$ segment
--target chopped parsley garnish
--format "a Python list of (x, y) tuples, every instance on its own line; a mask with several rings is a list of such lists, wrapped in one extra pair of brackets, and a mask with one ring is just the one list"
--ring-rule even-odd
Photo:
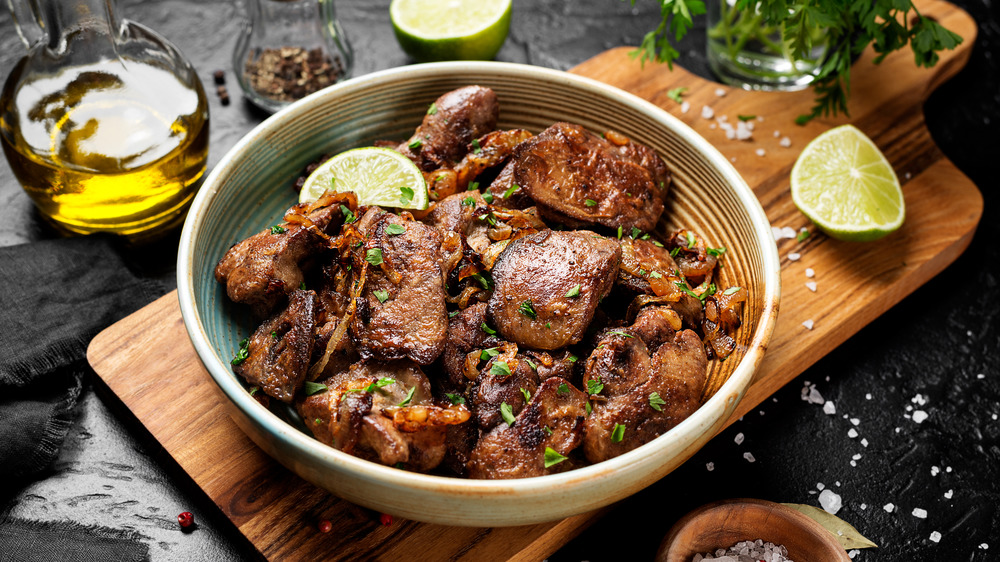
[(796, 240), (800, 242), (804, 240), (810, 236), (810, 231), (808, 230), (801, 230), (796, 237)]
[(271, 338), (276, 340), (277, 338), (278, 340), (278, 336), (276, 331), (271, 331), (270, 334)]
[(482, 150), (479, 142), (478, 139), (474, 139), (471, 141), (471, 145), (475, 154), (479, 154)]
[(696, 242), (696, 238), (695, 237), (691, 231), (685, 231), (685, 233), (687, 240), (687, 248), (690, 248), (689, 249), (694, 247)]
[(623, 230), (622, 226), (619, 226), (617, 230), (617, 238), (620, 239), (622, 238)]
[(754, 115), (738, 115), (738, 119), (741, 121), (749, 121), (754, 119), (758, 116)]
[(550, 447), (546, 447), (544, 453), (544, 467), (549, 468), (566, 460), (567, 460), (567, 457), (561, 454)]
[(717, 290), (716, 284), (712, 283), (714, 284), (710, 284), (700, 297), (700, 299), (704, 302), (706, 298), (711, 296), (715, 294)]
[(623, 336), (629, 338), (635, 337), (627, 333), (620, 331), (611, 331), (606, 334), (608, 335), (618, 335)]
[(411, 401), (414, 395), (417, 386), (412, 386), (409, 390), (405, 398), (397, 405), (401, 407), (408, 405)]
[(661, 406), (667, 403), (661, 398), (657, 392), (652, 392), (649, 396), (649, 403), (652, 408), (657, 411), (662, 411)]
[(576, 355), (570, 354), (567, 359), (572, 363), (574, 363), (578, 361), (578, 357)]
[(467, 188), (467, 192), (468, 191), (478, 190), (480, 184), (476, 181), (471, 181), (473, 182), (470, 182)]
[(580, 292), (581, 286), (582, 285), (578, 284), (565, 293), (565, 298), (571, 298), (579, 296)]
[(306, 290), (306, 285), (304, 281), (303, 280), (300, 284), (299, 288), (302, 290)]
[(684, 281), (675, 281), (675, 284), (682, 292), (701, 300), (701, 297), (696, 293), (690, 289)]
[(348, 389), (349, 392), (373, 392), (374, 390), (382, 388), (388, 385), (396, 382), (394, 378), (383, 377), (371, 383), (364, 388), (356, 389)]
[(490, 335), (494, 335), (498, 332), (497, 331), (491, 328), (484, 322), (482, 322), (480, 327), (484, 330), (483, 331)]
[(491, 279), (488, 275), (488, 272), (486, 275), (477, 273), (470, 276), (474, 279), (486, 290), (490, 289), (492, 284)]
[(285, 233), (287, 230), (283, 227), (279, 225), (275, 225), (270, 227), (270, 233), (275, 235)]
[(459, 314), (460, 312), (459, 310), (455, 310), (448, 313), (449, 318), (453, 318)]
[(537, 314), (533, 307), (530, 299), (529, 299), (522, 302), (519, 307), (519, 312), (523, 315), (532, 319), (537, 319)]
[(646, 276), (647, 274), (646, 270), (641, 268), (639, 270), (639, 275), (642, 276)]
[(552, 435), (553, 433), (552, 429), (547, 426), (543, 426), (543, 431), (545, 431), (547, 435)]
[(551, 329), (551, 322), (546, 322), (546, 327), (547, 329)]
[(398, 224), (390, 224), (385, 228), (385, 232), (390, 235), (400, 235), (406, 232), (406, 227), (402, 225)]
[(384, 303), (389, 297), (388, 291), (383, 289), (384, 290), (373, 290), (372, 292), (374, 296), (378, 299), (380, 303)]
[(569, 392), (569, 388), (568, 384), (564, 382), (559, 385), (557, 389), (557, 394), (568, 394)]
[(520, 186), (516, 184), (512, 184), (512, 186), (506, 190), (503, 196), (504, 199), (509, 199), (511, 195), (519, 189), (520, 189)]
[(372, 248), (367, 250), (365, 260), (372, 265), (378, 266), (383, 263), (383, 257), (382, 252), (380, 248)]
[(592, 406), (589, 400), (586, 403), (585, 410), (587, 415), (589, 416), (592, 412)]
[(472, 206), (476, 203), (474, 197), (471, 196), (464, 198), (461, 204), (464, 206)]
[(662, 248), (664, 247), (662, 243), (656, 240), (652, 240), (651, 243), (660, 248)]
[(355, 214), (345, 205), (340, 205), (340, 209), (345, 221), (345, 224), (350, 224), (354, 222), (357, 218)]
[(706, 253), (713, 256), (719, 257), (723, 255), (726, 251), (726, 247), (721, 247), (717, 248), (707, 248)]
[(526, 404), (530, 402), (531, 398), (531, 392), (522, 387), (521, 386), (520, 390), (524, 398)]
[(625, 425), (616, 423), (611, 434), (611, 441), (615, 443), (621, 442), (623, 440), (624, 434), (626, 427)]
[(408, 144), (408, 147), (415, 150), (420, 148), (423, 144), (422, 140), (418, 138), (419, 139), (415, 139)]
[(482, 350), (480, 354), (480, 360), (487, 360), (498, 355), (500, 353), (496, 347), (493, 347)]
[(315, 418), (314, 420), (314, 424), (316, 425), (320, 425), (322, 422), (321, 418)]
[(635, 239), (639, 237), (642, 233), (642, 231), (638, 228), (634, 226), (631, 229), (631, 238)]
[(483, 198), (486, 203), (490, 204), (493, 202), (494, 198), (493, 194), (487, 192), (483, 194)]
[(510, 369), (507, 363), (502, 361), (495, 361), (492, 365), (490, 371), (491, 375), (499, 377), (509, 377), (511, 373)]
[(734, 286), (727, 289), (721, 294), (726, 295), (731, 295), (735, 293), (741, 289), (742, 288), (738, 286)]
[(587, 198), (584, 202), (586, 207), (593, 207), (597, 205), (597, 203), (595, 200)]
[(501, 404), (500, 409), (501, 415), (503, 419), (509, 426), (514, 426), (515, 418), (512, 411), (512, 407), (504, 401)]
[(433, 115), (437, 113), (437, 108), (436, 103), (431, 103), (426, 113), (428, 115)]
[(678, 247), (674, 247), (676, 248), (671, 249), (670, 254), (671, 257), (675, 257), (679, 254), (680, 250), (680, 248)]
[(246, 338), (241, 340), (239, 344), (239, 349), (236, 354), (231, 361), (231, 365), (237, 366), (241, 364), (247, 359), (249, 351), (249, 345), (250, 339)]
[(662, 278), (662, 274), (656, 271), (652, 271), (649, 276), (652, 278), (658, 279)]
[(256, 386), (252, 386), (248, 391), (250, 396), (254, 396), (256, 393), (260, 391), (260, 387)]
[(326, 385), (310, 381), (306, 381), (304, 387), (304, 391), (307, 396), (310, 396), (324, 391), (328, 389)]
[(666, 94), (668, 98), (678, 103), (683, 103), (682, 96), (687, 92), (688, 88), (684, 87), (679, 87), (668, 90)]
[(414, 196), (414, 190), (410, 187), (404, 187), (399, 187), (401, 194), (399, 200), (402, 205), (408, 205), (412, 200)]
[(445, 396), (453, 405), (457, 405), (464, 404), (465, 400), (463, 396), (456, 394), (446, 393)]
[(535, 371), (537, 371), (538, 365), (533, 362), (529, 359), (525, 359), (526, 363)]
[(591, 379), (587, 381), (587, 390), (588, 394), (593, 395), (600, 394), (604, 387), (603, 383), (601, 381), (599, 376), (595, 379)]

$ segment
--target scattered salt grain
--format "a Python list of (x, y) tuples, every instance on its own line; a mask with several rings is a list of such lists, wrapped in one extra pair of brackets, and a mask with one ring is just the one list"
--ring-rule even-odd
[(808, 330), (812, 330), (814, 326), (814, 321), (810, 319), (809, 319), (802, 322), (802, 326)]
[(910, 172), (906, 172), (904, 176), (904, 179), (909, 180), (911, 177), (912, 176)]
[(905, 409), (907, 412), (911, 412), (913, 409), (913, 407), (909, 405), (908, 404), (905, 408)]
[(989, 547), (988, 543), (984, 543), (986, 542), (979, 544), (979, 548), (983, 550), (987, 550)]
[(895, 508), (894, 504), (890, 502), (886, 504), (883, 508), (886, 512), (891, 513), (895, 510)]
[(917, 393), (911, 400), (911, 402), (917, 404), (921, 406), (926, 405), (927, 401), (926, 397), (921, 394)]
[(861, 443), (863, 447), (868, 447), (869, 443), (867, 439), (866, 438), (862, 438), (860, 442)]
[(710, 129), (716, 129), (716, 125), (715, 123), (711, 123), (709, 126)]
[(805, 272), (806, 277), (810, 278), (814, 278), (815, 274), (815, 271), (811, 268), (807, 268), (806, 267)]
[(817, 489), (821, 491), (825, 489), (825, 485), (821, 482), (816, 484)]
[(981, 374), (977, 374), (977, 379), (983, 379), (985, 378), (985, 374), (979, 373)]
[(787, 255), (787, 258), (791, 261), (797, 261), (801, 258), (801, 254), (800, 254), (796, 252), (792, 252)]
[(682, 113), (686, 113), (688, 112), (690, 108), (690, 104), (688, 101), (684, 101), (683, 103), (682, 101), (681, 107), (680, 109)]
[(815, 404), (824, 404), (825, 401), (820, 393), (816, 390), (815, 385), (806, 381), (801, 392), (801, 400)]
[(998, 415), (996, 414), (992, 414), (992, 420), (996, 420), (998, 419)]
[(782, 147), (787, 148), (791, 146), (791, 140), (788, 136), (781, 138), (780, 142), (779, 140), (779, 145)]
[(928, 418), (928, 414), (921, 410), (917, 410), (913, 412), (913, 416), (912, 418), (914, 422), (920, 424)]
[(912, 512), (912, 515), (917, 518), (924, 519), (928, 518), (927, 517), (927, 512), (925, 509), (919, 508), (914, 508)]
[(736, 139), (741, 141), (748, 140), (752, 138), (752, 128), (746, 122), (740, 121), (737, 125), (735, 131), (735, 135)]
[(859, 460), (863, 457), (862, 456), (859, 452), (858, 454), (854, 454), (852, 457), (853, 460)]
[(900, 433), (901, 429), (900, 427), (896, 427), (895, 429), (895, 433)]
[(932, 476), (937, 476), (940, 472), (940, 471), (939, 467), (935, 466), (932, 466), (930, 471)]
[(779, 138), (781, 135), (779, 131), (777, 130), (776, 129), (773, 133), (774, 138)]
[(858, 433), (854, 428), (850, 428), (848, 432), (848, 436), (853, 439), (857, 437)]
[(953, 496), (953, 491), (954, 490), (950, 489), (948, 491), (944, 493), (944, 498), (949, 499), (951, 499)]
[(701, 116), (706, 119), (712, 119), (714, 116), (714, 111), (711, 107), (706, 105), (702, 107)]
[(723, 114), (724, 115), (719, 116), (717, 119), (720, 123), (729, 121), (728, 120), (728, 116)]
[(764, 117), (760, 115), (758, 115), (756, 119), (757, 119), (758, 122), (762, 122), (764, 121)]
[(765, 151), (763, 148), (759, 148), (754, 152), (760, 157), (766, 156), (765, 155)]
[(937, 531), (934, 531), (930, 534), (929, 539), (933, 542), (937, 543), (940, 541), (942, 537), (941, 533)]
[(730, 159), (732, 163), (735, 163), (736, 162), (736, 158), (735, 157), (731, 157)]
[(734, 441), (737, 445), (739, 445), (743, 443), (744, 439), (744, 434), (741, 432), (735, 436)]
[(714, 471), (715, 466), (714, 463), (715, 462), (708, 462), (707, 464), (706, 462), (706, 467), (707, 471)]
[(865, 503), (861, 503), (859, 507), (860, 507), (861, 510), (866, 510), (867, 508), (867, 504)]
[(747, 123), (746, 121), (746, 126), (750, 131), (754, 131), (755, 127), (755, 125), (752, 121), (748, 121)]
[(856, 418), (852, 418), (849, 420), (852, 425), (857, 426), (860, 424), (860, 419)]
[(835, 486), (840, 487), (841, 485), (840, 481), (835, 481)]
[(848, 551), (848, 554), (849, 558), (853, 560), (859, 553), (860, 555), (860, 551), (856, 549), (852, 549), (854, 550)]
[(872, 394), (870, 393), (866, 393), (865, 398), (868, 400), (872, 400)]
[(836, 409), (835, 404), (831, 401), (826, 401), (823, 406), (823, 410), (825, 414), (832, 415), (836, 414)]
[(748, 452), (744, 452), (743, 456), (747, 461), (751, 463), (755, 462), (755, 458), (752, 453)]
[(806, 282), (805, 285), (810, 291), (815, 292), (817, 291), (817, 286), (816, 282), (810, 281), (811, 282)]
[(952, 472), (952, 467), (948, 466), (947, 466), (945, 470), (945, 472), (950, 473)]
[(830, 489), (825, 489), (820, 493), (819, 498), (820, 504), (825, 511), (834, 515), (841, 509), (842, 505), (841, 497)]
[(851, 460), (850, 462), (850, 466), (855, 467), (857, 466), (857, 462), (855, 460)]
[(782, 234), (784, 238), (794, 238), (798, 235), (794, 228), (786, 226), (782, 228)]
[(754, 541), (745, 541), (738, 543), (727, 549), (718, 549), (713, 552), (702, 554), (697, 554), (692, 558), (692, 562), (740, 562), (744, 560), (771, 562), (792, 562), (787, 558), (788, 552), (784, 546), (775, 544), (758, 539)]
[(723, 89), (718, 87), (715, 91), (715, 95), (719, 97), (723, 97), (725, 96), (727, 92)]

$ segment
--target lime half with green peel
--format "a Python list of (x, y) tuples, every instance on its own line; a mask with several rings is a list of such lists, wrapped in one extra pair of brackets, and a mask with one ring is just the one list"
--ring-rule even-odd
[(511, 17), (511, 0), (393, 0), (390, 7), (390, 16), (396, 38), (405, 52), (419, 62), (454, 60), (492, 60), (500, 50), (508, 35)]
[(364, 147), (349, 150), (338, 154), (320, 165), (307, 178), (300, 192), (299, 203), (315, 202), (326, 190), (338, 192), (354, 191), (360, 205), (376, 205), (384, 207), (422, 210), (428, 207), (428, 193), (425, 179), (419, 168), (410, 160), (398, 152), (388, 148)]
[(904, 221), (905, 209), (903, 194), (897, 177), (891, 165), (872, 140), (852, 125), (843, 125), (825, 132), (810, 142), (797, 159), (791, 174), (791, 191), (794, 204), (823, 231), (833, 238), (851, 241), (868, 241), (880, 238), (898, 229)]

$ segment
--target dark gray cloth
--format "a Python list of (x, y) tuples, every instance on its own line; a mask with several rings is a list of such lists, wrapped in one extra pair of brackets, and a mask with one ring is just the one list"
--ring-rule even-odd
[(55, 560), (62, 562), (137, 562), (149, 559), (148, 546), (139, 541), (139, 536), (135, 531), (111, 529), (103, 527), (87, 527), (66, 522), (37, 522), (18, 519), (0, 519), (0, 562), (49, 562)]

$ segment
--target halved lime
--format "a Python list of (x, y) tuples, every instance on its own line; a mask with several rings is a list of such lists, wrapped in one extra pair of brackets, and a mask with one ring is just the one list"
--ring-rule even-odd
[(338, 192), (353, 191), (357, 197), (359, 204), (423, 210), (428, 207), (428, 192), (423, 174), (413, 162), (395, 150), (376, 147), (362, 147), (339, 153), (322, 164), (308, 176), (300, 192), (299, 203), (316, 201), (326, 190)]
[(390, 6), (390, 16), (396, 37), (404, 51), (419, 62), (451, 60), (490, 60), (494, 58), (508, 35), (511, 17), (511, 0), (393, 0)]
[(896, 230), (902, 225), (905, 215), (904, 199), (898, 179), (891, 165), (872, 140), (852, 125), (843, 125), (827, 131), (817, 137), (808, 144), (798, 158), (791, 172), (791, 193), (795, 205), (821, 229), (833, 238), (852, 241), (868, 241), (880, 238)]

